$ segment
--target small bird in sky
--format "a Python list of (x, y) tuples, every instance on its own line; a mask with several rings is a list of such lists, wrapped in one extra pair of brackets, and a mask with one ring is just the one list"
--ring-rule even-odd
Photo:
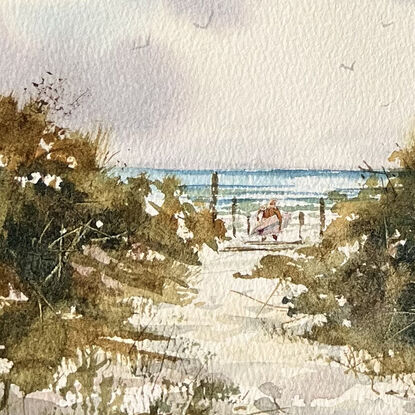
[(394, 22), (392, 21), (388, 23), (381, 22), (382, 27), (385, 28), (386, 28), (394, 24)]
[(193, 23), (196, 28), (203, 29), (207, 29), (211, 23), (214, 14), (213, 10), (212, 10), (209, 16), (207, 21), (204, 25), (197, 23)]
[(145, 43), (140, 45), (134, 46), (132, 50), (142, 49), (147, 47), (150, 46), (151, 35), (149, 34), (146, 39)]
[(394, 101), (393, 99), (392, 101), (390, 101), (380, 105), (380, 107), (381, 107), (385, 108), (390, 106)]
[(352, 64), (353, 65), (348, 66), (342, 63), (340, 64), (339, 68), (342, 69), (348, 70), (350, 71), (354, 71), (354, 67), (356, 62), (355, 60)]

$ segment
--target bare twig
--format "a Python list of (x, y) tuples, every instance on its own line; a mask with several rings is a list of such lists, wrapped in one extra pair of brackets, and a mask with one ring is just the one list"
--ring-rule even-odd
[(367, 167), (369, 171), (373, 172), (374, 170), (364, 159), (363, 162)]
[(69, 254), (71, 251), (75, 246), (82, 238), (85, 234), (89, 226), (92, 221), (92, 219), (90, 219), (84, 226), (82, 230), (79, 231), (78, 236), (73, 239), (69, 247), (64, 256), (64, 260), (66, 260), (69, 255)]
[(168, 339), (164, 354), (163, 354), (161, 362), (160, 369), (153, 383), (152, 391), (151, 392), (153, 393), (158, 380), (163, 368), (164, 364), (167, 354), (168, 348), (170, 344), (173, 334), (173, 333), (175, 329), (175, 325), (174, 324), (170, 335)]
[(88, 225), (88, 228), (93, 231), (99, 234), (103, 235), (104, 238), (96, 238), (91, 240), (97, 240), (116, 239), (121, 237), (127, 234), (127, 231), (125, 231), (115, 235), (110, 235), (98, 229), (92, 227)]
[(129, 355), (138, 342), (139, 341), (141, 340), (141, 336), (147, 331), (147, 329), (153, 320), (155, 316), (155, 314), (154, 314), (147, 324), (138, 334), (138, 340), (134, 341), (134, 342), (131, 347), (128, 353)]
[(84, 96), (89, 92), (89, 88), (87, 88), (84, 92), (79, 95), (70, 105), (71, 106), (75, 105), (79, 100), (80, 99)]
[(290, 408), (288, 407), (281, 408), (279, 407), (274, 409), (266, 410), (256, 411), (258, 412), (252, 412), (246, 415), (254, 415), (266, 413), (286, 413), (285, 410)]
[(81, 226), (77, 228), (76, 228), (71, 231), (67, 232), (63, 234), (55, 240), (50, 243), (48, 247), (49, 249), (51, 248), (62, 239), (72, 234), (79, 232), (82, 228), (82, 226)]
[(47, 231), (53, 221), (53, 217), (47, 224), (43, 230), (39, 238), (38, 244), (41, 244), (43, 237)]
[(388, 180), (388, 183), (392, 189), (393, 192), (396, 198), (397, 194), (397, 193), (394, 186), (391, 181), (389, 173), (386, 171), (385, 167), (382, 166), (382, 169), (384, 173)]
[(407, 311), (409, 312), (403, 311), (395, 311), (397, 310), (393, 311), (385, 312), (387, 314), (391, 314), (395, 315), (396, 314), (400, 314), (415, 315), (415, 312), (413, 312)]
[(59, 261), (58, 263), (53, 269), (46, 277), (43, 281), (43, 284), (47, 283), (56, 273), (57, 272), (59, 271), (59, 265), (60, 267)]
[(256, 316), (257, 319), (263, 310), (268, 304), (268, 303), (272, 297), (278, 289), (280, 286), (282, 282), (282, 279), (280, 279), (277, 284), (276, 286), (268, 298), (259, 311)]
[(363, 163), (367, 166), (365, 167), (364, 167), (360, 165), (358, 166), (361, 171), (368, 173), (384, 175), (386, 173), (382, 170), (376, 170), (371, 167), (367, 162), (363, 160)]
[(45, 303), (51, 310), (57, 317), (58, 315), (54, 308), (50, 303), (40, 291), (33, 283), (29, 282), (28, 282), (37, 296), (45, 302)]
[(250, 299), (266, 306), (278, 309), (283, 311), (287, 311), (288, 309), (288, 307), (274, 305), (272, 304), (267, 304), (267, 303), (250, 296), (244, 293), (238, 291), (232, 290), (229, 291), (246, 297)]
[(104, 159), (104, 164), (108, 164), (116, 155), (120, 153), (120, 151), (117, 151), (112, 154), (110, 156), (107, 151), (107, 153)]
[[(64, 239), (62, 239), (59, 241), (59, 245), (58, 262), (58, 281), (62, 280), (61, 279), (62, 271), (62, 257), (63, 245)], [(61, 226), (61, 233), (63, 233), (64, 229), (63, 224)], [(67, 255), (66, 253), (65, 255)]]
[(415, 324), (415, 321), (413, 321), (402, 329), (397, 332), (388, 339), (386, 340), (390, 341), (391, 340), (401, 333), (405, 331)]
[(43, 322), (43, 318), (42, 305), (40, 299), (38, 299), (39, 316), (39, 318), (42, 325)]

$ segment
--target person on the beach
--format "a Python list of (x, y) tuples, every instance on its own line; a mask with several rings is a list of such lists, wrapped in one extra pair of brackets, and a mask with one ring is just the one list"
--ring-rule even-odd
[[(271, 200), (266, 208), (262, 205), (257, 214), (257, 221), (261, 221), (260, 220), (269, 218), (275, 215), (278, 219), (279, 223), (279, 232), (281, 232), (282, 228), (282, 216), (280, 211), (278, 207), (277, 206), (276, 200)], [(258, 233), (262, 236), (262, 241), (265, 241), (266, 237), (262, 235), (263, 231), (259, 231)], [(272, 237), (276, 242), (278, 238), (278, 234), (273, 234)]]
[(266, 209), (266, 206), (265, 205), (261, 205), (257, 213), (257, 221), (260, 221), (263, 217), (263, 215)]
[[(280, 211), (278, 207), (277, 206), (276, 200), (271, 200), (268, 206), (265, 210), (263, 216), (265, 219), (273, 216), (277, 216), (279, 223), (279, 232), (281, 232), (282, 228), (282, 221), (283, 219)], [(278, 240), (278, 234), (273, 234), (272, 236), (274, 240)]]

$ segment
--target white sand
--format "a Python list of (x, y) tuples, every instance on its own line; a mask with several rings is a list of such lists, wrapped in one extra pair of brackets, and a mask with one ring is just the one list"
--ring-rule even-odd
[[(227, 252), (215, 253), (206, 249), (203, 256), (203, 265), (198, 286), (199, 294), (196, 300), (190, 305), (175, 310), (178, 315), (174, 318), (172, 307), (161, 308), (158, 316), (161, 320), (177, 326), (179, 336), (188, 338), (199, 343), (203, 349), (214, 353), (214, 357), (209, 360), (209, 371), (224, 374), (240, 386), (244, 398), (242, 403), (250, 405), (254, 399), (263, 396), (257, 388), (261, 383), (271, 381), (283, 389), (280, 405), (289, 408), (289, 414), (336, 414), (348, 415), (357, 414), (380, 415), (405, 414), (413, 409), (409, 400), (384, 394), (392, 388), (390, 384), (375, 384), (375, 388), (379, 389), (380, 395), (373, 392), (367, 378), (356, 379), (351, 375), (346, 375), (341, 367), (334, 363), (330, 364), (318, 357), (340, 352), (339, 349), (317, 344), (312, 345), (304, 339), (276, 334), (282, 323), (290, 320), (286, 313), (269, 307), (264, 308), (258, 319), (257, 314), (263, 308), (261, 304), (234, 291), (242, 292), (261, 301), (266, 301), (276, 284), (275, 280), (256, 279), (246, 280), (233, 278), (233, 272), (250, 272), (265, 252)], [(283, 290), (279, 290), (269, 303), (280, 306)]]
[[(312, 344), (299, 337), (282, 335), (281, 324), (291, 322), (285, 311), (263, 305), (247, 296), (265, 302), (278, 281), (263, 279), (234, 279), (233, 272), (249, 273), (266, 252), (262, 251), (242, 252), (214, 252), (206, 248), (203, 252), (201, 271), (193, 284), (198, 290), (198, 294), (191, 304), (183, 307), (167, 305), (155, 307), (148, 304), (136, 306), (144, 315), (151, 314), (152, 322), (150, 329), (169, 335), (173, 327), (177, 341), (171, 342), (168, 349), (166, 342), (140, 342), (139, 349), (165, 352), (203, 360), (208, 355), (206, 371), (223, 374), (241, 388), (241, 397), (236, 397), (236, 406), (246, 405), (246, 409), (235, 412), (241, 414), (256, 412), (252, 404), (255, 399), (263, 396), (257, 387), (264, 382), (272, 382), (282, 389), (282, 396), (279, 402), (281, 407), (287, 407), (290, 414), (343, 415), (397, 415), (415, 412), (415, 405), (408, 399), (385, 394), (392, 389), (402, 392), (402, 384), (376, 383), (375, 388), (380, 394), (373, 393), (369, 380), (363, 377), (359, 379), (345, 373), (339, 365), (325, 361), (324, 357), (341, 353), (341, 349), (318, 344)], [(130, 387), (125, 407), (128, 413), (137, 413), (142, 410), (144, 402), (140, 401), (141, 397), (140, 386)], [(269, 301), (270, 305), (281, 306), (282, 295), (300, 288), (286, 286), (279, 289)], [(291, 332), (296, 333), (312, 322), (308, 317), (291, 325)], [(177, 344), (186, 342), (190, 345), (188, 351), (177, 352)], [(35, 414), (39, 407), (39, 400), (32, 411), (26, 406), (26, 414)], [(50, 400), (44, 395), (43, 400)]]

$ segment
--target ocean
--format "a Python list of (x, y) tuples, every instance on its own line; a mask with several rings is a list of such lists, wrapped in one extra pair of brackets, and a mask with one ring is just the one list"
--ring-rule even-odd
[[(365, 181), (359, 171), (332, 170), (258, 170), (254, 171), (236, 170), (218, 170), (219, 187), (217, 208), (220, 216), (230, 214), (233, 197), (237, 199), (237, 212), (243, 215), (247, 215), (259, 209), (260, 205), (265, 204), (272, 199), (276, 199), (281, 210), (288, 212), (307, 211), (318, 211), (320, 197), (326, 199), (327, 207), (331, 207), (331, 201), (327, 198), (330, 191), (338, 191), (350, 197), (357, 195)], [(197, 204), (209, 204), (211, 196), (211, 180), (212, 170), (177, 170), (145, 169), (129, 167), (113, 169), (113, 174), (119, 176), (123, 181), (145, 172), (153, 179), (160, 179), (168, 175), (173, 175), (179, 178), (183, 186), (184, 197), (188, 198)]]

